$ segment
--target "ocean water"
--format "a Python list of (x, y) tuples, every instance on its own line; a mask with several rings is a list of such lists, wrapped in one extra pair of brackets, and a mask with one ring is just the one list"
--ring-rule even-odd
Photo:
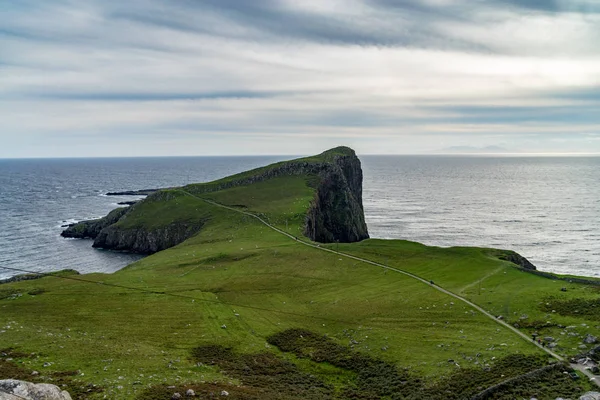
[[(600, 277), (600, 158), (396, 156), (361, 156), (364, 171), (363, 200), (370, 237), (407, 239), (438, 246), (482, 246), (513, 249), (531, 260), (540, 270)], [(214, 157), (18, 160), (0, 160), (0, 280), (18, 273), (3, 267), (42, 272), (70, 268), (85, 272), (113, 272), (138, 259), (136, 255), (92, 249), (91, 241), (60, 238), (61, 225), (102, 216), (117, 206), (116, 202), (135, 199), (131, 197), (106, 197), (105, 192), (172, 186), (208, 181), (291, 157)]]

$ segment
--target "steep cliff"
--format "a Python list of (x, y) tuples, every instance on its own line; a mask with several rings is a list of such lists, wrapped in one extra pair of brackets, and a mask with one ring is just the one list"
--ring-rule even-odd
[(97, 237), (100, 232), (105, 228), (117, 222), (129, 209), (128, 207), (114, 209), (106, 216), (102, 218), (93, 220), (82, 221), (71, 226), (64, 230), (60, 235), (67, 238), (75, 238), (84, 239), (89, 238), (93, 239)]
[(315, 156), (278, 163), (225, 178), (211, 183), (186, 186), (185, 190), (198, 195), (214, 192), (238, 186), (250, 185), (255, 183), (282, 176), (313, 176), (315, 192), (314, 198), (306, 213), (304, 234), (313, 241), (325, 243), (340, 242), (356, 242), (369, 238), (367, 227), (364, 218), (364, 211), (362, 201), (362, 187), (363, 175), (360, 161), (353, 150), (347, 147), (337, 147)]
[[(197, 234), (212, 216), (198, 211), (198, 199), (233, 188), (250, 187), (261, 182), (275, 182), (274, 177), (288, 181), (285, 177), (293, 177), (306, 180), (305, 189), (315, 194), (301, 217), (305, 212), (303, 232), (311, 240), (324, 243), (339, 242), (354, 242), (369, 238), (362, 203), (362, 171), (360, 161), (352, 149), (339, 147), (316, 156), (278, 163), (211, 182), (153, 192), (145, 199), (129, 207), (115, 210), (102, 219), (82, 222), (65, 230), (62, 237), (95, 238), (93, 247), (129, 251), (145, 254), (151, 254), (176, 245)], [(235, 204), (244, 206), (245, 196), (240, 194)]]
[(319, 174), (321, 179), (316, 191), (314, 199), (307, 213), (304, 234), (312, 240), (325, 243), (336, 242), (355, 242), (363, 240), (369, 237), (364, 217), (364, 211), (362, 201), (362, 171), (360, 161), (351, 149), (345, 149), (344, 153), (336, 155), (332, 161)]
[(117, 225), (110, 226), (102, 230), (94, 240), (93, 247), (116, 250), (123, 250), (143, 254), (151, 254), (174, 246), (184, 241), (192, 236), (202, 228), (202, 223), (186, 223), (177, 221), (161, 227), (150, 228), (142, 227), (123, 228)]

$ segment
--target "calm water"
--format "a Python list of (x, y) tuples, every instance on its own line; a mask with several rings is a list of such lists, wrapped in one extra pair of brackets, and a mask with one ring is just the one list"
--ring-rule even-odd
[[(422, 156), (363, 156), (365, 213), (371, 237), (408, 239), (432, 245), (446, 246), (459, 245), (485, 246), (514, 249), (528, 258), (542, 270), (600, 277), (600, 158), (501, 158)], [(116, 207), (116, 202), (133, 198), (103, 196), (108, 191), (161, 187), (208, 181), (280, 160), (286, 157), (195, 157), (181, 158), (35, 160), (0, 160), (0, 266), (38, 271), (72, 268), (84, 272), (114, 272), (138, 258), (132, 255), (92, 249), (90, 241), (60, 238), (61, 224), (101, 216)], [(11, 276), (14, 272), (0, 269), (0, 278)]]

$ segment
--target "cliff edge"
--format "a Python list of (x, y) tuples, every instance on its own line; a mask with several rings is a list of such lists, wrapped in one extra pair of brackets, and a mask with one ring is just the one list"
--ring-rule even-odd
[[(275, 179), (298, 178), (304, 179), (306, 187), (312, 189), (313, 196), (304, 212), (302, 232), (306, 237), (314, 241), (324, 243), (340, 242), (345, 243), (360, 241), (369, 238), (362, 202), (362, 170), (360, 161), (353, 150), (347, 147), (338, 147), (315, 156), (278, 163), (238, 174), (212, 182), (167, 189), (152, 192), (147, 198), (129, 207), (114, 210), (102, 219), (82, 222), (68, 228), (60, 235), (67, 237), (94, 239), (94, 247), (151, 254), (176, 245), (197, 234), (208, 220), (215, 217), (208, 212), (198, 212), (197, 197), (208, 198), (231, 189), (248, 187)], [(235, 202), (244, 207), (245, 197), (242, 193)]]

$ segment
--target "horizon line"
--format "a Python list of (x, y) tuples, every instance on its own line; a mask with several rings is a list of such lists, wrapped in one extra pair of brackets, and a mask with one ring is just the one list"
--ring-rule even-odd
[[(495, 152), (424, 152), (422, 153), (357, 153), (357, 155), (364, 156), (457, 156), (466, 157), (470, 156), (489, 157), (600, 157), (600, 152)], [(0, 160), (67, 160), (100, 159), (131, 159), (154, 158), (191, 158), (244, 157), (304, 157), (316, 155), (314, 154), (211, 154), (201, 155), (152, 155), (114, 156), (67, 156), (69, 157), (55, 156), (25, 157), (0, 157)]]

